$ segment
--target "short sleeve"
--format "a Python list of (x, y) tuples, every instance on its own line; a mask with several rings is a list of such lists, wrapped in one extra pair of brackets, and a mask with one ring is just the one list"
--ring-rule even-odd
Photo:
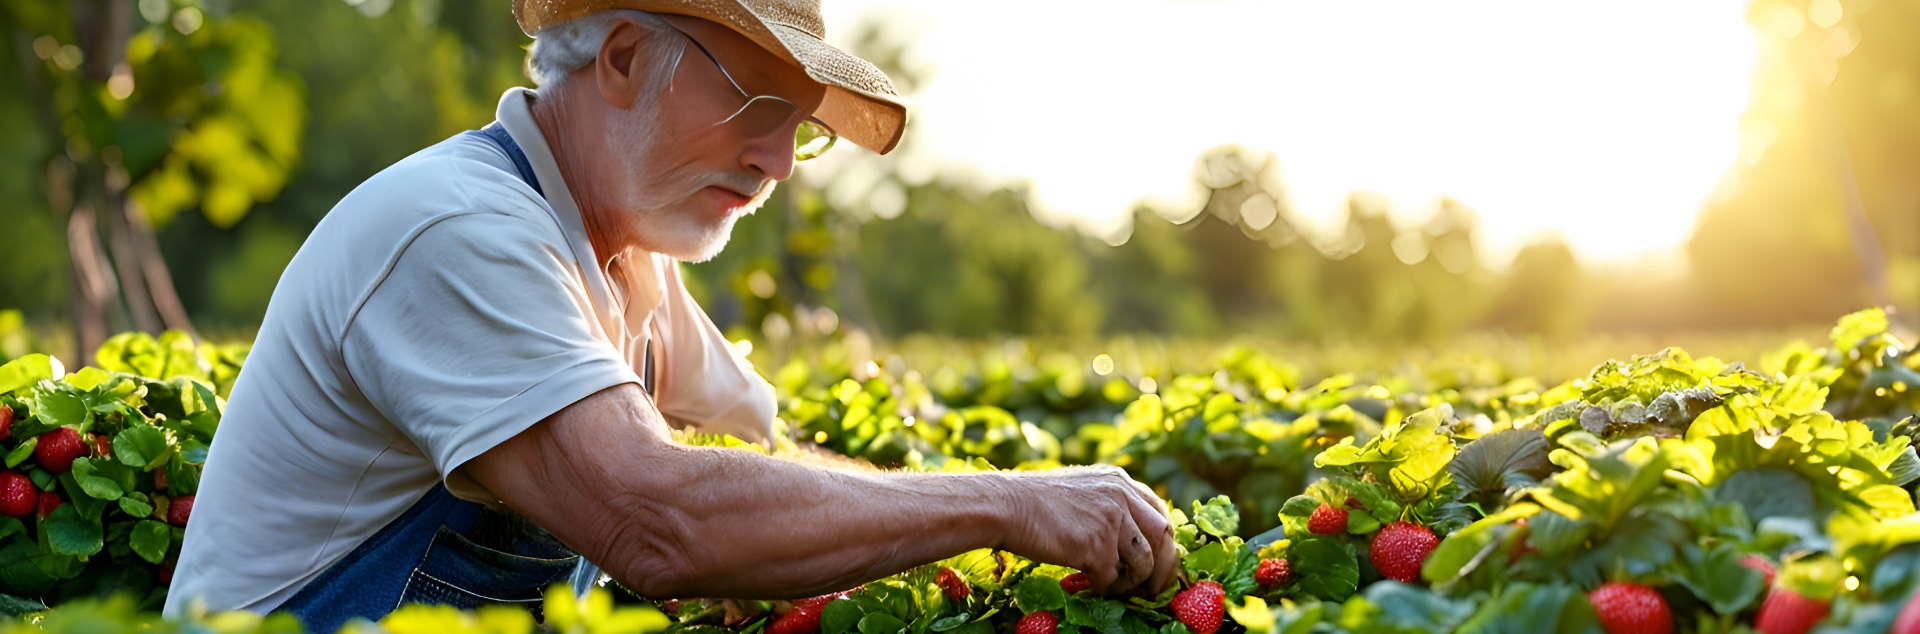
[(729, 434), (757, 443), (769, 437), (777, 401), (772, 387), (753, 368), (748, 361), (733, 354), (732, 346), (687, 292), (679, 274), (678, 263), (659, 255), (664, 281), (663, 300), (655, 315), (657, 330), (662, 340), (658, 398), (658, 405), (663, 415), (677, 422), (691, 425), (704, 432)]
[(348, 324), (341, 343), (345, 365), (369, 402), (433, 462), (444, 480), (461, 465), (570, 404), (606, 388), (639, 380), (617, 350), (601, 337), (577, 267), (555, 228), (503, 214), (475, 213), (438, 221), (411, 241)]

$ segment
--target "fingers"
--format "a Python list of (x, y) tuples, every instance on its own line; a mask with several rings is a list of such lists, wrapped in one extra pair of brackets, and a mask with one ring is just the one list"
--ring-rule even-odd
[(1123, 513), (1122, 522), (1118, 544), (1118, 569), (1114, 586), (1104, 589), (1108, 591), (1118, 591), (1134, 588), (1147, 581), (1155, 571), (1156, 562), (1153, 548), (1135, 521), (1133, 512), (1129, 510)]
[(1133, 499), (1134, 519), (1142, 534), (1149, 542), (1153, 556), (1153, 568), (1147, 582), (1147, 590), (1155, 595), (1164, 590), (1178, 568), (1179, 558), (1165, 504), (1142, 483), (1132, 481), (1137, 495)]

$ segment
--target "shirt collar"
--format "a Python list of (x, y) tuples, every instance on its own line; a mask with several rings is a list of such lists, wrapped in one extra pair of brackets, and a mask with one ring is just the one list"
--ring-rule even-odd
[(580, 211), (543, 134), (533, 118), (529, 105), (533, 92), (521, 87), (508, 89), (501, 99), (495, 117), (522, 149), (541, 184), (551, 213), (563, 232), (581, 268), (586, 286), (605, 331), (619, 343), (622, 338), (614, 333), (631, 333), (635, 336), (644, 336), (645, 330), (628, 321), (625, 308), (632, 308), (633, 316), (643, 322), (663, 300), (663, 280), (653, 253), (636, 251), (615, 266), (625, 266), (626, 298), (615, 297), (605, 267), (607, 263), (595, 253), (586, 232)]

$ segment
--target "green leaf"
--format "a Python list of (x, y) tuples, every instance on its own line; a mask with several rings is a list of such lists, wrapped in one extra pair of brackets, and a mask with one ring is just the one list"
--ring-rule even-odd
[(1843, 316), (1829, 334), (1836, 348), (1843, 350), (1853, 348), (1868, 338), (1886, 332), (1889, 324), (1886, 314), (1881, 308), (1872, 308)]
[(125, 495), (118, 500), (118, 506), (125, 513), (133, 517), (147, 517), (155, 511), (150, 501), (144, 499), (146, 495), (136, 492)]
[(171, 545), (171, 531), (167, 525), (154, 520), (141, 520), (135, 526), (129, 538), (130, 545), (134, 552), (151, 563), (160, 564), (165, 557)]
[(821, 634), (843, 634), (857, 627), (861, 619), (865, 617), (866, 612), (857, 601), (836, 600), (828, 603), (823, 609), (821, 617)]
[(1021, 581), (1016, 590), (1016, 599), (1022, 610), (1028, 613), (1044, 610), (1060, 610), (1064, 608), (1066, 596), (1057, 580), (1035, 576), (1029, 576)]
[(1209, 578), (1217, 578), (1223, 575), (1233, 559), (1232, 555), (1227, 552), (1225, 546), (1219, 542), (1214, 542), (1188, 554), (1184, 559), (1183, 564), (1189, 573), (1196, 576), (1204, 575)]
[(101, 385), (114, 380), (115, 375), (90, 366), (84, 367), (63, 379), (65, 383), (83, 391), (89, 391)]
[(91, 458), (77, 458), (73, 463), (71, 472), (75, 480), (87, 495), (100, 500), (110, 501), (119, 500), (125, 491), (115, 480), (96, 474), (104, 469), (95, 466)]
[(1422, 569), (1422, 577), (1435, 584), (1446, 582), (1471, 572), (1476, 563), (1491, 553), (1495, 543), (1505, 539), (1509, 524), (1523, 517), (1529, 517), (1539, 512), (1539, 506), (1520, 502), (1502, 512), (1482, 519), (1447, 536), (1427, 558)]
[(1522, 582), (1507, 586), (1481, 605), (1479, 611), (1456, 630), (1456, 634), (1513, 634), (1537, 632), (1555, 632), (1559, 634), (1605, 634), (1592, 607), (1585, 594), (1573, 586), (1559, 585), (1538, 586)]
[(34, 449), (37, 445), (38, 437), (36, 436), (25, 440), (8, 453), (5, 460), (5, 464), (7, 468), (14, 468), (31, 456)]
[(1451, 600), (1422, 588), (1391, 580), (1384, 580), (1370, 585), (1362, 596), (1380, 611), (1373, 623), (1387, 623), (1416, 632), (1448, 632), (1475, 613), (1476, 603), (1470, 600)]
[(1288, 556), (1299, 579), (1298, 589), (1303, 593), (1329, 601), (1344, 601), (1356, 591), (1359, 578), (1358, 560), (1355, 554), (1345, 546), (1330, 539), (1315, 538), (1295, 542), (1289, 547)]
[(78, 556), (88, 556), (98, 553), (104, 545), (103, 538), (103, 528), (98, 518), (89, 519), (83, 518), (74, 504), (65, 504), (56, 509), (45, 521), (49, 545), (53, 553)]
[[(930, 629), (935, 632), (944, 632), (955, 629), (967, 624), (972, 617), (967, 613), (963, 612), (958, 614), (938, 619), (931, 624)], [(824, 629), (825, 618), (823, 614), (822, 620)]]
[(897, 634), (907, 629), (907, 624), (896, 616), (882, 612), (868, 613), (859, 623), (858, 630), (861, 634)]
[(1279, 512), (1282, 515), (1288, 515), (1305, 518), (1309, 517), (1320, 506), (1320, 501), (1308, 495), (1301, 494), (1288, 499)]
[(1539, 430), (1511, 429), (1494, 433), (1477, 439), (1463, 447), (1446, 468), (1466, 496), (1484, 502), (1496, 498), (1508, 488), (1532, 486), (1552, 472), (1553, 466), (1548, 459), (1548, 443), (1544, 434)]
[(35, 411), (35, 415), (50, 428), (64, 426), (79, 428), (91, 420), (92, 414), (79, 393), (67, 390), (43, 391), (37, 399), (38, 407)]
[(141, 469), (149, 469), (155, 467), (168, 457), (169, 447), (165, 433), (157, 427), (142, 423), (130, 424), (115, 436), (112, 442), (113, 455), (124, 465)]
[(36, 384), (40, 381), (58, 379), (64, 374), (64, 368), (58, 360), (45, 354), (30, 354), (0, 365), (0, 394), (10, 393)]
[(1684, 551), (1682, 574), (1675, 577), (1675, 581), (1686, 588), (1720, 614), (1737, 614), (1753, 604), (1764, 588), (1764, 580), (1760, 573), (1742, 566), (1740, 562), (1744, 555), (1734, 545), (1722, 542), (1710, 552), (1689, 543)]
[(1750, 469), (1732, 474), (1713, 490), (1716, 498), (1741, 504), (1749, 517), (1757, 521), (1770, 517), (1812, 518), (1814, 514), (1814, 495), (1812, 485), (1802, 476), (1794, 472), (1775, 469)]
[(1239, 514), (1227, 496), (1221, 495), (1207, 501), (1204, 505), (1196, 500), (1193, 505), (1194, 510), (1193, 523), (1203, 531), (1216, 537), (1223, 537), (1236, 534), (1239, 526)]
[(1371, 514), (1362, 512), (1349, 512), (1348, 517), (1348, 523), (1346, 529), (1348, 533), (1357, 535), (1370, 533), (1379, 529), (1381, 522)]

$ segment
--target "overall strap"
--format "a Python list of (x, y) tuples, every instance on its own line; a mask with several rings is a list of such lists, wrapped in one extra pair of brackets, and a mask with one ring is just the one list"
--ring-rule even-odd
[[(504, 152), (513, 164), (521, 180), (544, 197), (544, 192), (525, 153), (507, 131), (496, 121), (473, 133), (492, 142)], [(652, 341), (653, 337), (649, 336), (645, 344), (641, 377), (643, 390), (651, 397), (657, 398)]]

